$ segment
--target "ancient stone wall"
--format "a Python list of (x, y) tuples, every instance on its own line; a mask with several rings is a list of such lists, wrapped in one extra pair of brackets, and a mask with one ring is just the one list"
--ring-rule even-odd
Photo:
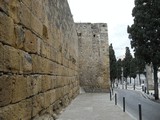
[(108, 33), (107, 24), (103, 23), (92, 24), (90, 23), (77, 23), (76, 26), (78, 36), (79, 48), (79, 67), (80, 65), (79, 72), (80, 85), (85, 91), (90, 92), (107, 92), (109, 89), (109, 60)]
[(67, 0), (0, 0), (0, 120), (23, 120), (38, 119), (41, 117), (48, 116), (53, 119), (53, 115), (61, 110), (61, 108), (67, 105), (71, 100), (77, 96), (79, 92), (78, 71), (78, 40), (77, 35), (71, 13), (68, 5)]

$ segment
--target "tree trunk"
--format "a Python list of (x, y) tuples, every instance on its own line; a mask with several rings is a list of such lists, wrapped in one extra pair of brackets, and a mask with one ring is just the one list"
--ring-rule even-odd
[(159, 95), (158, 84), (158, 76), (157, 75), (158, 69), (157, 65), (154, 65), (153, 63), (154, 75), (154, 86), (155, 96), (155, 100), (158, 100), (159, 99)]
[(141, 81), (140, 74), (139, 72), (139, 82), (141, 86)]
[(134, 91), (135, 89), (135, 77), (134, 79)]

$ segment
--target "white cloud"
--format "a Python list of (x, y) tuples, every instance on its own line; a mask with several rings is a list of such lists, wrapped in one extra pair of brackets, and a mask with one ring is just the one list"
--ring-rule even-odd
[(68, 0), (68, 1), (70, 5), (73, 16), (75, 22), (90, 22), (94, 23), (103, 22), (108, 23), (109, 38), (109, 42), (112, 43), (115, 50), (115, 52), (117, 56), (121, 56), (125, 54), (125, 48), (126, 46), (130, 46), (130, 41), (128, 38), (127, 29), (127, 25), (133, 24), (132, 23), (132, 18), (131, 13), (134, 6), (134, 0)]

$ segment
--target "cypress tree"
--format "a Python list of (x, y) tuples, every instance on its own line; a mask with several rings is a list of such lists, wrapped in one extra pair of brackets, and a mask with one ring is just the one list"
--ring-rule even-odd
[(160, 64), (160, 0), (135, 0), (135, 7), (133, 8), (132, 15), (134, 18), (134, 22), (130, 27), (129, 25), (127, 30), (129, 34), (129, 38), (131, 39), (131, 44), (132, 48), (134, 48), (135, 53), (139, 58), (143, 60), (148, 64), (152, 63), (154, 71), (154, 83), (155, 99), (159, 99), (158, 83), (158, 79), (157, 74), (158, 68)]

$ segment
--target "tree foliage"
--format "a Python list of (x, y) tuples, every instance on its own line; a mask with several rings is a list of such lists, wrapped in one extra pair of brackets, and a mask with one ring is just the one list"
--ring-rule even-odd
[(109, 51), (110, 65), (110, 79), (112, 83), (116, 78), (117, 73), (116, 62), (116, 58), (114, 50), (112, 45), (111, 43), (109, 47)]
[(122, 60), (120, 59), (118, 59), (117, 64), (117, 79), (120, 80), (122, 76)]
[(140, 75), (142, 74), (146, 75), (146, 72), (144, 71), (145, 69), (145, 61), (141, 59), (140, 59), (136, 56), (135, 55), (136, 62), (137, 66), (136, 64), (137, 68), (137, 73), (139, 76), (139, 82), (141, 86), (141, 79)]
[(151, 63), (153, 64), (154, 74), (154, 79), (155, 95), (155, 99), (159, 99), (158, 94), (158, 84), (157, 73), (158, 67), (160, 63), (159, 58), (160, 60), (160, 0), (135, 0), (135, 7), (133, 8), (132, 15), (134, 18), (134, 22), (130, 27), (129, 25), (127, 30), (129, 34), (129, 38), (131, 39), (131, 47), (134, 48), (135, 54), (137, 56), (144, 61), (149, 64)]
[(130, 62), (130, 77), (133, 77), (135, 79), (137, 75), (137, 63), (136, 58), (132, 58)]
[(126, 51), (124, 60), (123, 61), (123, 69), (124, 77), (126, 78), (130, 76), (130, 63), (132, 59), (132, 55), (131, 55), (129, 47), (126, 47)]

